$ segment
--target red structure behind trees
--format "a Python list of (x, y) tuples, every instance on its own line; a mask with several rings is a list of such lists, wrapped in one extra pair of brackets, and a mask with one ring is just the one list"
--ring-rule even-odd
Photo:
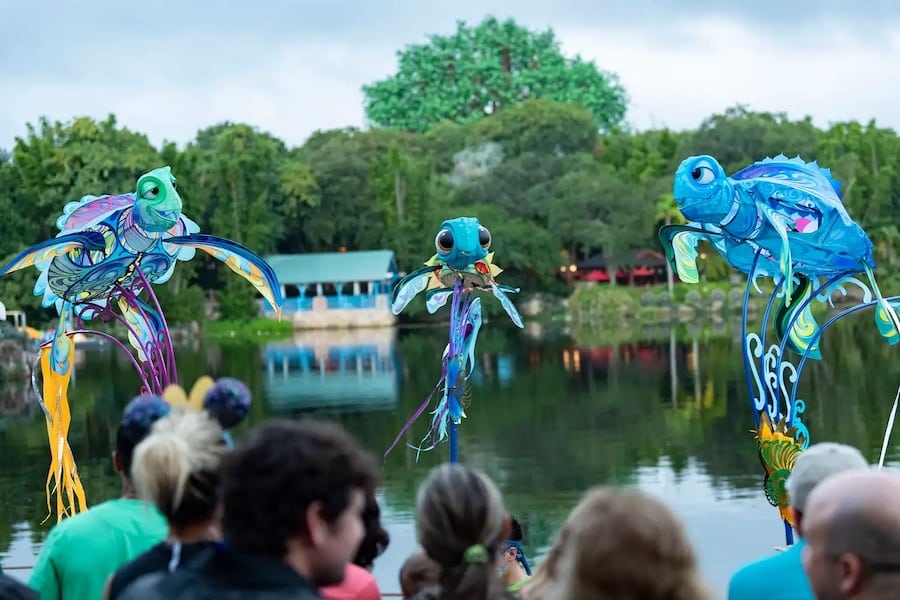
[[(619, 255), (614, 262), (616, 285), (643, 286), (666, 282), (666, 260), (663, 254), (649, 249), (645, 249)], [(560, 268), (560, 272), (570, 284), (576, 281), (609, 283), (611, 278), (608, 261), (603, 254), (598, 254), (569, 266)]]

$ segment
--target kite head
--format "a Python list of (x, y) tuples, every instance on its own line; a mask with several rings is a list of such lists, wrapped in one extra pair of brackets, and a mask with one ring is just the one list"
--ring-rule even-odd
[(733, 185), (718, 162), (712, 156), (703, 155), (689, 157), (682, 162), (676, 171), (673, 194), (676, 203), (686, 219), (696, 223), (708, 223), (719, 225), (731, 211), (733, 207)]
[(435, 245), (438, 259), (456, 269), (462, 269), (484, 259), (487, 255), (492, 239), (488, 229), (480, 225), (478, 219), (469, 217), (462, 217), (443, 222), (435, 240)]
[(181, 217), (182, 201), (176, 189), (176, 180), (171, 173), (171, 168), (167, 166), (152, 171), (140, 177), (137, 182), (134, 206), (134, 219), (138, 226), (149, 232), (164, 232), (175, 226)]

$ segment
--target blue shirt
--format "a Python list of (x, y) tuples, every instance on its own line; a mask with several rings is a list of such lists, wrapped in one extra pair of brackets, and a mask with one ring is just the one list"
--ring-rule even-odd
[(760, 560), (747, 564), (735, 573), (730, 581), (728, 592), (728, 600), (814, 600), (815, 597), (801, 562), (801, 554), (805, 541), (801, 539), (786, 550)]

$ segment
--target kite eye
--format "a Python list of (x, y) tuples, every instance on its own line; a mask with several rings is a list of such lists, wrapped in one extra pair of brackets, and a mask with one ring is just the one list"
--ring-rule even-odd
[(691, 173), (692, 178), (700, 185), (706, 185), (713, 182), (715, 175), (712, 169), (707, 166), (698, 166), (693, 169)]
[(435, 238), (435, 243), (438, 250), (444, 252), (449, 252), (453, 247), (454, 243), (454, 239), (451, 231), (447, 229), (442, 229)]
[(478, 231), (479, 238), (479, 242), (482, 248), (487, 249), (491, 246), (492, 239), (491, 235), (488, 229), (480, 225)]
[(150, 180), (152, 181), (148, 181), (141, 186), (141, 197), (148, 200), (152, 200), (156, 198), (160, 192), (160, 188), (156, 181)]

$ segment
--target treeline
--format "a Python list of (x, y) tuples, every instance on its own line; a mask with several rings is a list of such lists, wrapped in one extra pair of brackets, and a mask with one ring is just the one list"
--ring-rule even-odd
[[(791, 121), (782, 114), (754, 113), (738, 107), (708, 118), (696, 131), (613, 132), (599, 136), (595, 116), (580, 105), (537, 99), (504, 108), (489, 116), (462, 124), (443, 122), (422, 133), (376, 128), (366, 131), (346, 129), (315, 132), (301, 147), (290, 148), (275, 136), (246, 124), (222, 123), (203, 130), (184, 149), (172, 144), (154, 147), (143, 134), (118, 126), (114, 115), (100, 122), (84, 117), (65, 123), (41, 120), (8, 151), (0, 150), (0, 256), (6, 257), (58, 233), (55, 222), (65, 203), (89, 194), (133, 192), (137, 176), (159, 165), (171, 165), (188, 213), (207, 232), (233, 239), (263, 254), (390, 248), (396, 252), (401, 269), (410, 270), (434, 253), (433, 238), (442, 219), (466, 215), (476, 216), (492, 231), (497, 263), (504, 268), (503, 281), (531, 290), (565, 293), (558, 268), (602, 250), (614, 267), (623, 253), (642, 248), (659, 248), (655, 231), (668, 218), (678, 220), (670, 194), (675, 167), (687, 155), (706, 153), (717, 157), (729, 173), (755, 160), (781, 153), (818, 161), (842, 181), (846, 208), (871, 236), (881, 268), (898, 264), (900, 232), (894, 219), (900, 200), (900, 141), (894, 131), (850, 121), (819, 130), (809, 120)], [(246, 317), (253, 296), (248, 284), (200, 256), (179, 268), (171, 282), (158, 288), (173, 321), (200, 317), (205, 290), (217, 290), (224, 317)], [(51, 317), (31, 294), (36, 272), (32, 270), (0, 278), (0, 299), (10, 308), (25, 308), (32, 320)], [(713, 262), (706, 267), (711, 278), (728, 273), (725, 264)]]

